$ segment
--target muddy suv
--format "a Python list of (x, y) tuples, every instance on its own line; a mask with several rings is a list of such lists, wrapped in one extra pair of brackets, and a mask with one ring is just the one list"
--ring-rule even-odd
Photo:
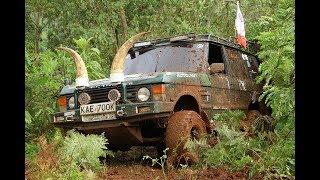
[(220, 113), (226, 110), (240, 109), (245, 111), (252, 110), (261, 110), (261, 105), (256, 101), (262, 89), (254, 81), (258, 71), (258, 59), (250, 49), (243, 49), (233, 42), (209, 35), (187, 35), (148, 41), (137, 41), (147, 33), (141, 33), (132, 37), (120, 47), (112, 63), (110, 78), (89, 81), (85, 65), (78, 53), (71, 49), (64, 47), (59, 47), (71, 54), (76, 64), (77, 70), (77, 78), (75, 84), (64, 86), (59, 96), (58, 103), (61, 111), (54, 114), (53, 124), (65, 130), (74, 129), (84, 133), (104, 133), (108, 140), (110, 148), (124, 150), (137, 145), (148, 145), (169, 148), (169, 152), (178, 147), (182, 147), (188, 138), (199, 138), (201, 134), (212, 133), (212, 118), (215, 113)]

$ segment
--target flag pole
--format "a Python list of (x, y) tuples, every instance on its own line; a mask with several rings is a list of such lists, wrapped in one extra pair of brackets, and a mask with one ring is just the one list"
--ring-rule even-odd
[[(236, 44), (237, 40), (237, 35), (236, 24), (234, 24), (234, 41)], [(239, 2), (240, 1), (235, 1), (237, 2), (233, 1), (236, 5), (236, 14), (237, 12), (237, 5)]]
[(237, 35), (236, 26), (234, 24), (234, 34), (235, 32), (234, 37), (234, 42), (236, 42)]
[[(234, 23), (234, 30), (235, 36), (234, 34), (235, 38), (234, 37), (235, 44), (237, 41), (237, 36), (236, 23)], [(238, 2), (239, 1), (235, 2), (236, 6), (236, 17), (237, 15), (237, 6)]]

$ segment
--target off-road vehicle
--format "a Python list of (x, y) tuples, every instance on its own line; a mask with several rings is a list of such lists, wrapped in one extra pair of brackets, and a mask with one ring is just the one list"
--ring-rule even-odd
[(171, 150), (175, 148), (182, 147), (188, 138), (199, 138), (201, 134), (212, 132), (212, 118), (215, 113), (220, 113), (226, 110), (232, 110), (239, 109), (247, 112), (251, 110), (261, 111), (262, 107), (257, 100), (261, 91), (261, 87), (255, 83), (259, 63), (251, 47), (244, 49), (232, 41), (209, 35), (198, 35), (192, 34), (146, 41), (138, 41), (145, 33), (141, 33), (132, 37), (121, 46), (114, 58), (111, 68), (110, 78), (89, 81), (85, 65), (79, 54), (70, 48), (59, 47), (71, 54), (76, 64), (77, 70), (77, 78), (74, 85), (67, 85), (63, 87), (58, 99), (60, 111), (54, 114), (53, 124), (65, 130), (74, 129), (84, 133), (100, 133), (104, 132), (109, 142), (109, 149), (127, 149), (132, 146), (149, 145), (160, 147), (164, 145)]

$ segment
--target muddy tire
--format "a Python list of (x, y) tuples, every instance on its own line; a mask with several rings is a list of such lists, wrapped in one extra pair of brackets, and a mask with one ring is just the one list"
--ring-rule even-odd
[(261, 116), (261, 113), (257, 110), (249, 110), (246, 116), (247, 118), (247, 120), (248, 122), (252, 122), (256, 119)]
[(275, 127), (275, 121), (271, 116), (265, 115), (264, 116), (260, 116), (256, 119), (255, 120), (253, 123), (254, 131), (257, 132), (273, 132)]
[(273, 118), (269, 116), (265, 115), (263, 116), (259, 111), (255, 110), (249, 110), (247, 114), (245, 119), (241, 122), (240, 127), (242, 131), (246, 132), (250, 135), (252, 135), (258, 132), (263, 132), (273, 131), (274, 129)]
[(257, 110), (249, 110), (246, 115), (246, 119), (245, 117), (240, 123), (240, 130), (248, 133), (252, 133), (252, 126), (254, 122), (257, 118), (261, 116), (260, 112)]
[(203, 121), (201, 117), (197, 112), (188, 110), (179, 111), (174, 113), (168, 120), (168, 124), (166, 130), (166, 135), (165, 139), (166, 147), (169, 148), (168, 153), (168, 158), (169, 164), (173, 164), (188, 163), (189, 165), (195, 163), (199, 161), (198, 155), (192, 152), (188, 152), (184, 147), (188, 139), (190, 138), (198, 140), (200, 139), (200, 137), (206, 133), (205, 123)]

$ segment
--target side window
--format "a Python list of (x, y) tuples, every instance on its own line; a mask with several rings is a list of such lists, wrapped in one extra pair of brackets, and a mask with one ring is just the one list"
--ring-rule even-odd
[(237, 50), (232, 48), (226, 47), (226, 52), (229, 60), (228, 62), (231, 73), (230, 72), (231, 76), (242, 79), (246, 79), (249, 78), (248, 64), (247, 65), (248, 60), (248, 56)]
[(220, 73), (224, 74), (226, 73), (225, 68), (223, 57), (223, 53), (222, 46), (209, 43), (209, 51), (208, 56), (209, 70), (210, 74), (215, 74)]
[(258, 61), (256, 57), (252, 55), (247, 55), (247, 64), (249, 75), (252, 79), (256, 79), (254, 78), (258, 75), (258, 71), (259, 65)]

